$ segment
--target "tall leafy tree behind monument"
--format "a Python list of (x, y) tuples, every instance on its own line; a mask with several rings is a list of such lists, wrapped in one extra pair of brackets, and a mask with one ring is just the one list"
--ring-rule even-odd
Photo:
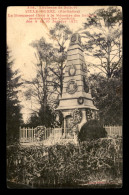
[(55, 113), (53, 108), (58, 104), (58, 102), (57, 98), (62, 95), (63, 85), (63, 77), (65, 65), (66, 55), (66, 51), (65, 44), (68, 39), (69, 39), (69, 35), (72, 33), (67, 26), (64, 25), (59, 23), (56, 23), (55, 27), (49, 31), (49, 35), (51, 40), (54, 41), (55, 45), (54, 46), (46, 41), (43, 37), (39, 40), (35, 41), (31, 43), (31, 46), (36, 49), (35, 57), (37, 58), (37, 62), (36, 67), (37, 74), (35, 78), (31, 81), (25, 81), (26, 84), (29, 84), (27, 89), (25, 93), (26, 98), (29, 99), (32, 97), (35, 101), (35, 103), (39, 104), (39, 110), (33, 110), (32, 108), (32, 112), (36, 113), (39, 118), (39, 124), (43, 124), (46, 126), (52, 126), (50, 125), (54, 123), (54, 117)]
[(13, 62), (14, 62), (11, 57), (11, 53), (8, 47), (7, 46), (7, 50), (6, 57), (7, 55), (6, 74), (7, 75), (6, 78), (7, 83), (6, 90), (6, 118), (7, 116), (6, 125), (6, 132), (7, 144), (12, 143), (10, 142), (15, 142), (19, 137), (19, 128), (20, 124), (22, 121), (22, 116), (20, 112), (21, 107), (20, 106), (18, 98), (18, 93), (19, 89), (17, 88), (22, 84), (19, 82), (20, 76), (18, 75), (18, 71), (14, 71), (12, 70)]
[(90, 15), (87, 20), (84, 24), (84, 30), (82, 34), (82, 36), (85, 40), (84, 44), (84, 48), (86, 51), (86, 55), (94, 57), (97, 61), (97, 63), (95, 64), (89, 63), (89, 65), (94, 67), (104, 74), (108, 78), (112, 78), (117, 71), (121, 68), (122, 56), (122, 15), (121, 10), (117, 7), (108, 7), (107, 9), (103, 8), (104, 9), (99, 9)]
[(52, 72), (54, 76), (54, 80), (52, 81), (54, 85), (54, 90), (58, 88), (59, 90), (59, 95), (62, 96), (63, 88), (63, 80), (65, 65), (65, 63), (67, 56), (66, 46), (65, 45), (67, 41), (72, 33), (72, 32), (69, 28), (69, 27), (65, 25), (60, 23), (56, 23), (53, 29), (50, 30), (51, 38), (52, 40), (53, 38), (56, 42), (56, 47), (54, 49), (53, 58), (53, 62), (57, 63), (56, 64), (56, 68), (50, 67), (50, 69)]
[[(37, 63), (35, 64), (36, 72), (36, 77), (30, 81), (25, 81), (25, 84), (28, 84), (28, 87), (25, 93), (26, 98), (29, 99), (31, 98), (35, 101), (33, 102), (39, 106), (35, 109), (36, 110), (32, 109), (33, 113), (37, 113), (37, 117), (35, 114), (36, 121), (38, 117), (38, 121), (39, 125), (44, 125), (47, 127), (51, 126), (54, 120), (54, 116), (52, 112), (52, 110), (49, 104), (48, 103), (48, 97), (49, 91), (48, 86), (48, 82), (47, 82), (49, 74), (48, 71), (48, 67), (50, 63), (52, 54), (52, 45), (46, 42), (44, 38), (42, 37), (40, 40), (32, 42), (31, 45), (32, 47), (36, 49), (36, 51), (35, 55), (37, 59)], [(31, 120), (30, 123), (33, 123), (30, 125), (34, 125), (33, 120)], [(33, 118), (31, 115), (31, 119)]]
[(103, 76), (96, 74), (89, 76), (89, 78), (91, 86), (91, 90), (93, 98), (94, 98), (95, 104), (99, 109), (99, 113), (101, 122), (105, 125), (122, 125), (122, 78), (112, 78), (108, 79)]
[(94, 98), (96, 105), (99, 110), (100, 118), (103, 124), (114, 125), (122, 125), (122, 15), (121, 10), (117, 7), (110, 7), (106, 8), (100, 9), (96, 11), (89, 17), (84, 25), (84, 29), (82, 36), (85, 41), (83, 45), (87, 56), (91, 56), (95, 59), (97, 63), (93, 63), (89, 62), (89, 67), (94, 67), (99, 72), (90, 76), (89, 80), (90, 80), (92, 95)]

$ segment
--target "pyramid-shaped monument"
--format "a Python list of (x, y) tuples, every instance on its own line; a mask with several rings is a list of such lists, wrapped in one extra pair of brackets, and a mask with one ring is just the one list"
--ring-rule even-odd
[(64, 119), (64, 129), (66, 130), (71, 129), (71, 128), (76, 126), (77, 127), (79, 131), (80, 129), (84, 123), (86, 123), (89, 119), (93, 118), (93, 119), (97, 117), (97, 111), (98, 109), (94, 106), (93, 101), (89, 87), (87, 75), (87, 68), (84, 57), (83, 50), (81, 46), (81, 39), (80, 34), (76, 33), (71, 36), (69, 47), (67, 53), (67, 62), (66, 64), (64, 77), (63, 84), (63, 91), (62, 96), (59, 101), (59, 105), (57, 109), (55, 110), (59, 110), (62, 112)]

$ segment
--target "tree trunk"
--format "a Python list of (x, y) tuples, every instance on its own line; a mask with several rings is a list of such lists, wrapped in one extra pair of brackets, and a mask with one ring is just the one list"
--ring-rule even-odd
[(42, 61), (40, 62), (41, 66), (41, 72), (43, 87), (43, 101), (42, 105), (43, 113), (47, 112), (46, 111), (47, 103), (47, 70), (46, 72), (47, 64), (47, 60), (46, 62), (46, 66), (43, 71), (43, 68)]
[(110, 54), (111, 46), (109, 40), (108, 41), (108, 48), (107, 55), (108, 53), (107, 62), (107, 78), (111, 78), (110, 64)]
[(60, 88), (61, 96), (62, 98), (63, 86), (63, 62), (61, 62), (61, 69), (60, 82)]

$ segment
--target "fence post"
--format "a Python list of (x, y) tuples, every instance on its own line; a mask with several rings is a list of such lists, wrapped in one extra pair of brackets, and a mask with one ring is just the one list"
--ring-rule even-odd
[(55, 127), (53, 130), (53, 137), (55, 140)]
[(33, 143), (33, 126), (32, 128), (32, 134), (31, 132), (32, 139), (31, 137)]
[(19, 143), (21, 140), (21, 125), (19, 128), (20, 133), (19, 131)]
[(120, 128), (119, 126), (118, 131), (119, 137), (120, 135)]
[(48, 136), (48, 129), (46, 127), (46, 140)]
[(26, 130), (24, 126), (23, 131), (23, 142), (25, 142), (26, 134)]
[(34, 142), (35, 140), (35, 127), (34, 129)]
[(48, 138), (50, 135), (50, 127), (48, 130)]
[(66, 139), (66, 133), (67, 135), (66, 128), (66, 120), (64, 116), (64, 136)]
[(26, 129), (26, 135), (25, 133), (26, 140), (27, 142), (27, 127)]
[(110, 137), (112, 135), (111, 132), (111, 126), (109, 126), (110, 132), (109, 130), (110, 133)]
[(47, 130), (47, 140), (49, 136), (49, 127)]
[(44, 141), (46, 138), (46, 127), (45, 130), (45, 136)]

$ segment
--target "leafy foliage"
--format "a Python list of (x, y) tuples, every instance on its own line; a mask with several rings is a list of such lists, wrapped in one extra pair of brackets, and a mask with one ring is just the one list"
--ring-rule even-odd
[(85, 44), (84, 42), (83, 46), (86, 51), (86, 54), (93, 57), (98, 60), (98, 64), (94, 64), (90, 63), (88, 64), (96, 68), (108, 78), (109, 78), (113, 77), (115, 72), (120, 68), (122, 60), (122, 42), (121, 38), (122, 32), (122, 15), (121, 10), (117, 7), (113, 6), (115, 7), (111, 7), (100, 9), (94, 12), (92, 16), (88, 17), (86, 23), (84, 23), (84, 30), (82, 36), (85, 40)]
[(91, 75), (89, 78), (89, 79), (91, 86), (91, 90), (92, 96), (94, 99), (95, 104), (96, 106), (99, 110), (99, 114), (101, 122), (105, 125), (122, 125), (122, 78), (119, 72), (117, 75), (118, 76), (113, 78), (107, 79), (105, 77), (98, 75)]
[(122, 143), (121, 139), (100, 139), (96, 140), (82, 142), (80, 145), (76, 146), (72, 144), (61, 145), (57, 144), (49, 147), (39, 146), (28, 147), (14, 146), (7, 148), (7, 176), (8, 180), (16, 182), (21, 183), (32, 185), (40, 188), (50, 186), (48, 187), (64, 186), (68, 187), (73, 186), (77, 186), (83, 183), (93, 182), (96, 181), (100, 181), (104, 179), (108, 182), (108, 181), (117, 180), (121, 179), (122, 173)]
[(53, 127), (55, 119), (55, 114), (49, 105), (47, 105), (46, 108), (46, 112), (43, 112), (42, 106), (39, 112), (40, 123), (38, 124), (45, 125), (45, 127)]
[[(32, 79), (32, 81), (26, 81), (25, 83), (28, 88), (27, 89), (25, 93), (26, 99), (35, 102), (34, 109), (30, 109), (32, 110), (32, 112), (39, 114), (34, 116), (38, 122), (37, 117), (39, 118), (39, 124), (41, 125), (45, 125), (46, 127), (54, 125), (54, 121), (55, 117), (54, 109), (57, 105), (58, 103), (59, 95), (62, 95), (63, 87), (63, 82), (64, 70), (66, 58), (66, 51), (65, 44), (68, 39), (71, 32), (67, 26), (59, 23), (56, 23), (54, 27), (49, 32), (49, 37), (55, 41), (53, 45), (47, 42), (43, 37), (39, 40), (35, 41), (31, 43), (31, 46), (36, 49), (36, 51), (35, 56), (37, 60), (36, 69), (37, 73), (36, 78)], [(37, 110), (34, 110), (36, 106)], [(33, 117), (32, 115), (31, 119), (32, 121)]]
[(91, 120), (89, 121), (83, 125), (78, 135), (78, 139), (81, 141), (85, 141), (89, 139), (92, 140), (90, 139), (94, 139), (103, 138), (107, 136), (107, 132), (106, 131), (100, 123), (100, 121), (96, 120)]
[(6, 105), (7, 105), (6, 109), (6, 113), (7, 119), (6, 124), (7, 142), (7, 144), (9, 144), (13, 141), (14, 143), (19, 137), (19, 128), (22, 118), (22, 114), (21, 116), (20, 110), (21, 108), (19, 103), (18, 96), (19, 88), (18, 87), (22, 84), (19, 82), (20, 76), (18, 76), (18, 71), (12, 71), (13, 61), (11, 58), (10, 53), (10, 51), (7, 47), (7, 62), (6, 66), (7, 80), (7, 88), (6, 95), (7, 93)]
[(48, 81), (54, 86), (54, 90), (58, 92), (58, 94), (62, 96), (63, 86), (63, 80), (65, 64), (67, 56), (66, 48), (66, 44), (69, 38), (72, 33), (68, 26), (60, 23), (56, 23), (54, 27), (50, 30), (51, 37), (55, 40), (55, 44), (53, 55), (53, 59), (54, 67), (52, 66), (50, 66), (50, 69), (53, 74), (54, 78), (51, 83), (51, 81)]

